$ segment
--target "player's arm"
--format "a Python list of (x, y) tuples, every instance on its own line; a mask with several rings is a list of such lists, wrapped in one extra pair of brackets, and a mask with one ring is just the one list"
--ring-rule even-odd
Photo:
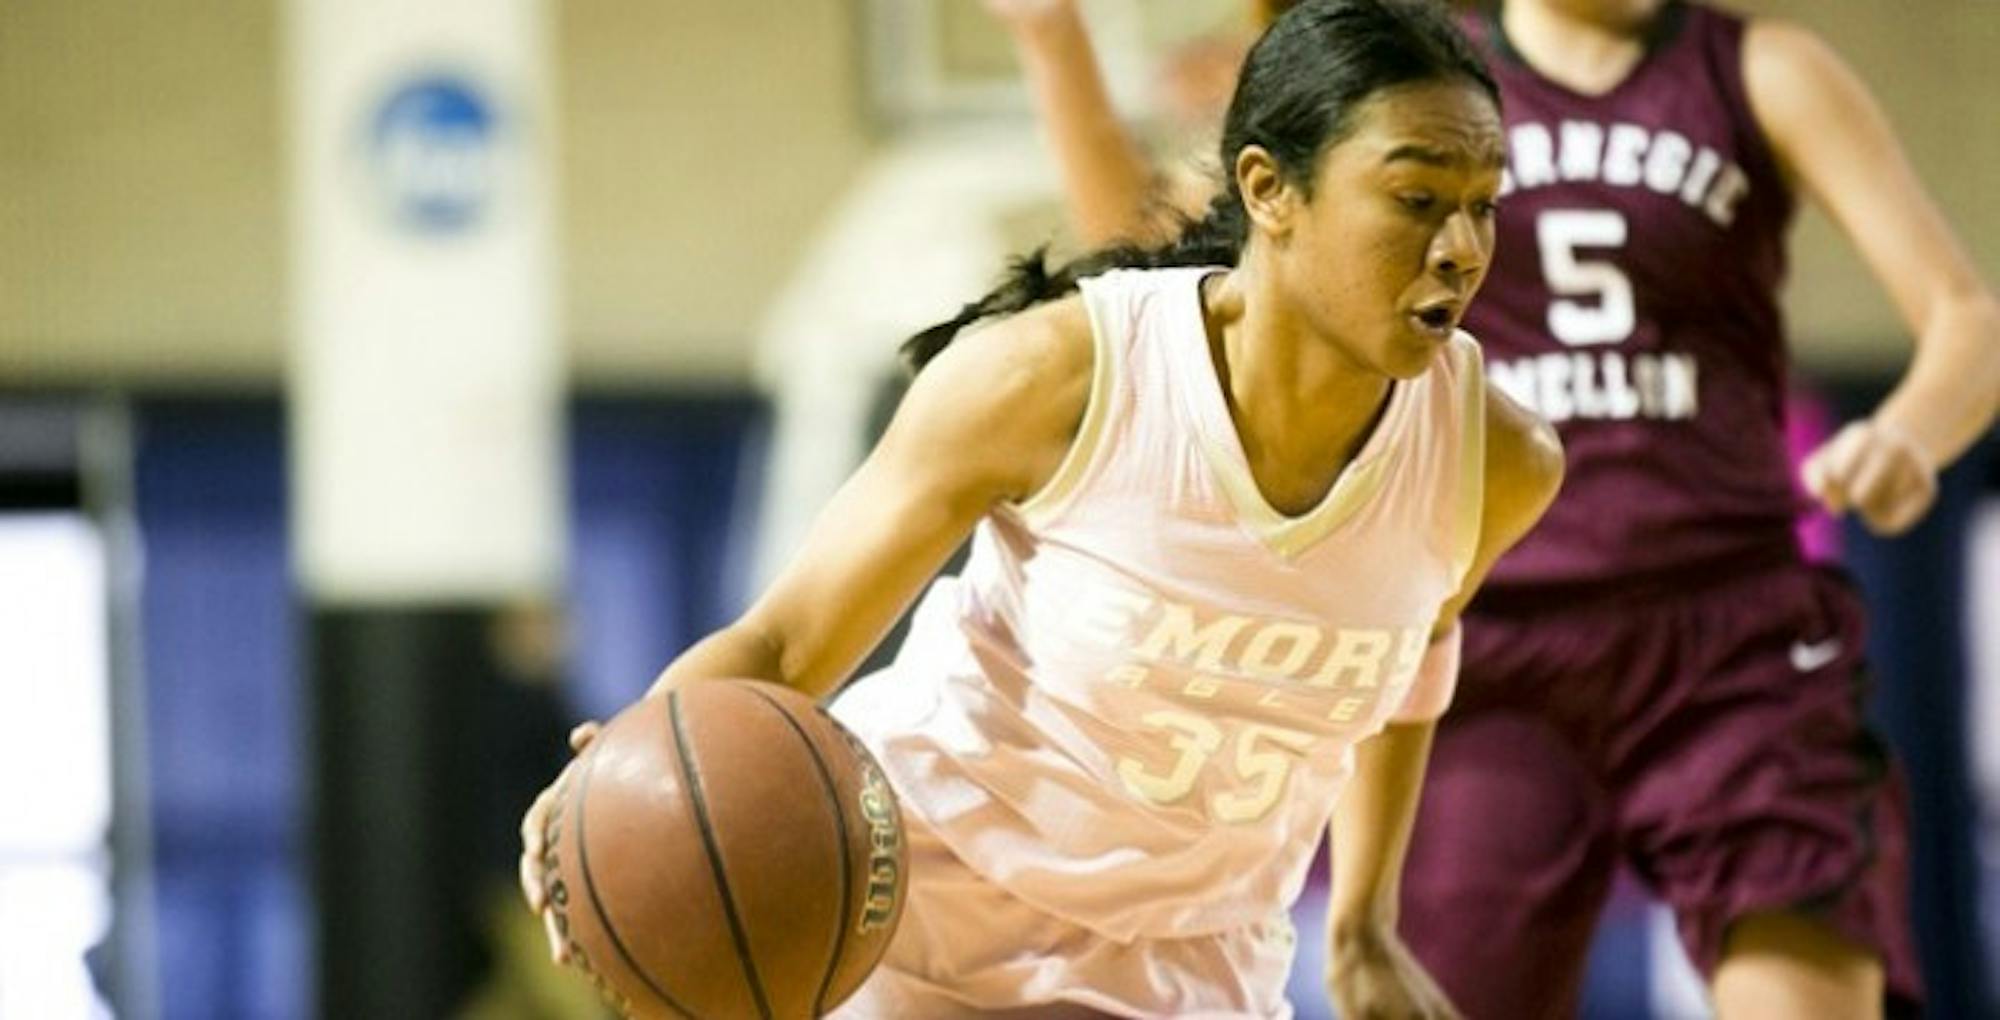
[[(687, 650), (662, 673), (648, 695), (705, 678), (764, 678), (817, 696), (834, 688), (862, 659), (983, 515), (999, 501), (1025, 498), (1047, 484), (1072, 440), (1088, 398), (1094, 351), (1080, 299), (1074, 297), (1042, 306), (957, 339), (920, 372), (881, 441), (815, 521), (802, 548), (745, 615)], [(545, 821), (561, 782), (560, 777), (532, 803), (521, 824), (520, 884), (530, 908), (542, 915), (553, 960), (567, 962), (568, 940), (560, 937), (543, 882)], [(579, 751), (595, 735), (595, 723), (579, 727), (570, 737)]]
[(654, 693), (695, 678), (731, 677), (767, 679), (819, 696), (832, 690), (859, 664), (989, 509), (1002, 500), (1021, 500), (1046, 484), (1069, 447), (1087, 401), (1093, 365), (1091, 332), (1078, 297), (1042, 306), (957, 339), (920, 372), (878, 445), (817, 518), (801, 549), (744, 616), (696, 645), (674, 661), (654, 684)]
[[(687, 650), (660, 675), (648, 695), (707, 678), (749, 678), (778, 682), (814, 695), (826, 694), (851, 672), (987, 511), (1002, 500), (1019, 500), (1039, 490), (1053, 476), (1081, 421), (1095, 364), (1090, 329), (1079, 298), (1074, 297), (1035, 308), (957, 339), (922, 370), (875, 450), (839, 490), (811, 528), (802, 548), (745, 615)], [(561, 782), (560, 777), (532, 803), (521, 824), (520, 884), (530, 908), (542, 915), (553, 959), (567, 963), (568, 946), (546, 901), (543, 846), (546, 818)], [(571, 745), (579, 751), (594, 735), (595, 723), (573, 732)]]
[(1788, 174), (1842, 228), (1886, 288), (1916, 340), (1915, 355), (1898, 386), (1868, 420), (1850, 426), (1805, 461), (1805, 485), (1834, 513), (1855, 509), (1876, 532), (1899, 533), (1920, 518), (1935, 496), (1935, 472), (1955, 459), (1990, 427), (2000, 408), (2000, 307), (1918, 179), (1881, 108), (1855, 73), (1819, 38), (1796, 24), (1759, 19), (1748, 30), (1744, 50), (1745, 83), (1754, 113)]
[(1030, 93), (1057, 160), (1072, 221), (1081, 242), (1094, 248), (1122, 239), (1146, 240), (1165, 231), (1165, 225), (1149, 219), (1158, 179), (1151, 164), (1113, 106), (1085, 26), (1074, 0), (986, 0), (988, 6), (1008, 27), (1015, 40)]
[(1381, 998), (1386, 995), (1437, 993), (1437, 1003), (1445, 1001), (1395, 937), (1400, 874), (1414, 819), (1436, 719), (1448, 706), (1458, 667), (1458, 616), (1499, 557), (1530, 530), (1554, 498), (1563, 473), (1562, 452), (1553, 428), (1489, 385), (1486, 412), (1486, 479), (1479, 543), (1461, 588), (1443, 607), (1432, 633), (1431, 646), (1404, 710), (1381, 733), (1357, 747), (1354, 775), (1333, 817), (1331, 884), (1328, 917), (1328, 990), (1346, 1015), (1406, 1015), (1421, 1002)]

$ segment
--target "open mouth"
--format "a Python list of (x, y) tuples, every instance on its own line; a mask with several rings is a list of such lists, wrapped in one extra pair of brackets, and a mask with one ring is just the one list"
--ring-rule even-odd
[(1440, 338), (1448, 337), (1454, 329), (1455, 310), (1453, 305), (1447, 303), (1433, 305), (1416, 310), (1410, 317), (1417, 325), (1420, 331)]

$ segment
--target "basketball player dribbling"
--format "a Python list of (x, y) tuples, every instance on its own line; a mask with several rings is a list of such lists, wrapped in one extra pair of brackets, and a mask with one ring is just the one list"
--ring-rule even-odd
[[(903, 801), (911, 870), (904, 918), (883, 964), (838, 1015), (936, 1018), (1003, 1013), (1284, 1017), (1293, 943), (1286, 917), (1325, 825), (1334, 831), (1337, 996), (1348, 1016), (1455, 1016), (1394, 933), (1398, 874), (1434, 721), (1450, 699), (1458, 664), (1457, 614), (1492, 561), (1531, 526), (1559, 484), (1561, 456), (1550, 429), (1486, 385), (1476, 344), (1453, 327), (1485, 273), (1502, 158), (1500, 120), (1489, 75), (1447, 16), (1409, 0), (1314, 0), (1285, 15), (1250, 52), (1220, 146), (1231, 177), (1207, 214), (1161, 248), (1116, 248), (1050, 272), (1037, 257), (1018, 263), (1000, 288), (905, 346), (921, 371), (882, 441), (824, 512), (798, 556), (743, 617), (678, 657), (653, 692), (712, 677), (761, 677), (820, 695), (836, 687), (968, 533), (974, 549), (962, 575), (931, 584), (896, 663), (844, 694), (834, 711), (877, 755)], [(540, 844), (549, 793), (524, 818), (523, 893), (544, 910)]]
[[(1803, 564), (1791, 531), (1796, 508), (1781, 432), (1786, 353), (1777, 299), (1795, 193), (1815, 199), (1858, 245), (1919, 341), (1902, 383), (1869, 420), (1849, 425), (1802, 465), (1804, 487), (1833, 513), (1854, 511), (1875, 531), (1895, 534), (1919, 520), (1934, 496), (1936, 475), (1991, 425), (2000, 399), (2000, 312), (1911, 170), (1873, 97), (1819, 39), (1796, 27), (1668, 0), (1508, 0), (1501, 11), (1467, 18), (1503, 89), (1510, 156), (1494, 272), (1466, 320), (1491, 357), (1494, 381), (1559, 424), (1570, 475), (1547, 520), (1505, 560), (1465, 615), (1466, 663), (1456, 707), (1441, 723), (1404, 884), (1403, 934), (1456, 1002), (1475, 1017), (1552, 1017), (1574, 1013), (1585, 954), (1615, 865), (1622, 857), (1677, 914), (1683, 940), (1725, 1018), (1872, 1016), (1914, 1008), (1920, 993), (1907, 916), (1904, 806), (1860, 709), (1864, 686), (1860, 603), (1841, 578)], [(1084, 232), (1143, 235), (1156, 228), (1143, 194), (1088, 184), (1144, 178), (1130, 143), (1074, 125), (1113, 123), (1068, 0), (987, 0), (1013, 24)]]

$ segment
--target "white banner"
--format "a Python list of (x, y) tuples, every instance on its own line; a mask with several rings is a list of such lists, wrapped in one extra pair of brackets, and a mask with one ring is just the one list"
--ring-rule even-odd
[(305, 592), (321, 603), (481, 601), (552, 592), (561, 581), (561, 355), (559, 336), (551, 110), (543, 8), (537, 0), (287, 0), (288, 125), (292, 146), (292, 325), (290, 374), (295, 550)]

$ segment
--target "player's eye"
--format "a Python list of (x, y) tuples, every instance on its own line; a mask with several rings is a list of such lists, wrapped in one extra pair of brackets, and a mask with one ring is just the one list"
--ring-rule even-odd
[(1428, 212), (1435, 207), (1437, 199), (1431, 192), (1407, 192), (1397, 195), (1398, 202), (1410, 211), (1418, 213)]

